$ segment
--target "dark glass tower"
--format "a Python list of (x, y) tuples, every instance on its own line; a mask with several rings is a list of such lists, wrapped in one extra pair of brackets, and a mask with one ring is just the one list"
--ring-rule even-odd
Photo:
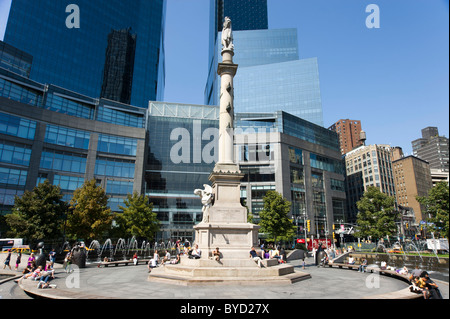
[(136, 45), (136, 35), (132, 34), (130, 29), (125, 29), (121, 30), (113, 30), (108, 37), (108, 46), (106, 52), (101, 97), (127, 104), (131, 104), (131, 97), (134, 65)]
[[(21, 0), (12, 0), (11, 8), (4, 38), (5, 42), (34, 56), (30, 78), (41, 83), (51, 83), (88, 96), (97, 97), (101, 94), (105, 57), (108, 45), (108, 36), (112, 30), (121, 30), (130, 28), (136, 36), (136, 44), (131, 97), (131, 104), (141, 107), (147, 107), (149, 100), (162, 100), (164, 88), (164, 31), (166, 0), (136, 0), (130, 1), (108, 0), (79, 0), (75, 2), (70, 0), (37, 0), (33, 1)], [(66, 13), (67, 6), (74, 3), (79, 6), (80, 28), (68, 28), (65, 21), (71, 13)]]
[(267, 0), (215, 0), (218, 20), (217, 23), (217, 31), (221, 33), (224, 18), (228, 16), (233, 22), (233, 29), (237, 31), (242, 30), (249, 30), (268, 29), (268, 19)]

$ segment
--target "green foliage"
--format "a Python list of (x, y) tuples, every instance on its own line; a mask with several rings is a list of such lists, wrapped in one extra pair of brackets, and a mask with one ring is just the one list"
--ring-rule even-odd
[(51, 184), (46, 180), (38, 185), (31, 191), (25, 191), (22, 197), (15, 196), (15, 203), (11, 214), (6, 216), (6, 222), (10, 228), (9, 235), (13, 237), (27, 238), (30, 242), (41, 240), (48, 240), (59, 239), (62, 234), (63, 217), (67, 210), (67, 203), (63, 201), (60, 187)]
[(136, 236), (134, 237), (152, 239), (157, 231), (159, 230), (160, 225), (156, 213), (153, 213), (153, 204), (150, 202), (148, 197), (144, 195), (139, 195), (136, 191), (133, 195), (129, 194), (124, 202), (125, 207), (119, 206), (123, 211), (121, 214), (117, 214), (115, 219), (124, 233), (123, 235), (127, 237)]
[(84, 182), (83, 186), (74, 191), (73, 197), (70, 202), (70, 213), (68, 214), (66, 230), (69, 236), (71, 236), (75, 239), (79, 239), (90, 240), (102, 238), (105, 232), (111, 229), (111, 226), (113, 218), (110, 208), (107, 207), (108, 202), (108, 198), (104, 190), (101, 186), (97, 186), (94, 178), (93, 180)]
[(431, 217), (427, 219), (427, 222), (431, 223), (431, 230), (439, 235), (443, 237), (448, 238), (449, 232), (449, 187), (446, 182), (440, 182), (428, 192), (428, 196), (421, 197), (417, 196), (416, 198), (419, 203), (425, 206), (426, 212)]
[(396, 215), (394, 211), (395, 209), (394, 202), (395, 204), (395, 199), (383, 193), (376, 187), (368, 187), (362, 198), (357, 203), (358, 209), (356, 235), (358, 237), (370, 237), (374, 239), (382, 238), (386, 236), (390, 236), (396, 232), (397, 228), (395, 223)]
[(264, 209), (259, 213), (260, 219), (261, 232), (268, 233), (273, 238), (275, 242), (279, 240), (290, 240), (295, 234), (295, 225), (293, 225), (292, 220), (288, 217), (291, 207), (291, 203), (284, 198), (281, 194), (275, 191), (268, 191), (264, 199)]

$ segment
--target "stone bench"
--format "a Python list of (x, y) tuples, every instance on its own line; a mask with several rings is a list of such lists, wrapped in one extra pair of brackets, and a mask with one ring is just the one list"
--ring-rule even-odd
[[(127, 266), (130, 263), (134, 265), (134, 263), (132, 259), (131, 260), (109, 261), (111, 262), (102, 262), (98, 265), (101, 266), (107, 267), (110, 265), (118, 266), (119, 265), (123, 265)], [(148, 263), (150, 259), (138, 259), (137, 264), (137, 265), (140, 263)]]
[(277, 266), (278, 264), (278, 260), (276, 259), (262, 259), (262, 265), (265, 267), (270, 267)]

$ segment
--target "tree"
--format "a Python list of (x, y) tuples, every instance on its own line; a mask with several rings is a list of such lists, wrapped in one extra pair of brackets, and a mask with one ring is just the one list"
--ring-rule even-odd
[(419, 203), (425, 206), (426, 210), (430, 217), (426, 219), (432, 230), (442, 237), (448, 238), (449, 232), (449, 185), (445, 182), (439, 182), (429, 191), (428, 196), (421, 197), (417, 196), (416, 198)]
[(101, 186), (97, 186), (94, 178), (90, 181), (86, 181), (83, 185), (75, 191), (70, 202), (70, 213), (68, 214), (66, 230), (68, 234), (76, 239), (81, 238), (85, 240), (90, 240), (102, 238), (106, 231), (110, 230), (113, 218), (110, 208), (108, 208), (108, 198), (104, 190)]
[(291, 239), (295, 233), (295, 225), (293, 225), (292, 220), (288, 217), (291, 207), (291, 203), (284, 198), (281, 194), (275, 191), (268, 191), (264, 199), (264, 209), (259, 213), (260, 219), (259, 225), (261, 226), (261, 231), (265, 233), (269, 233), (275, 242), (280, 239), (287, 240)]
[(20, 237), (28, 239), (29, 241), (50, 240), (60, 239), (62, 232), (63, 216), (67, 211), (68, 207), (67, 203), (63, 201), (60, 187), (53, 185), (47, 180), (37, 186), (31, 191), (25, 191), (22, 197), (16, 196), (14, 206), (12, 210), (12, 214), (6, 215), (6, 222), (11, 230), (9, 232), (12, 237)]
[(157, 219), (157, 214), (153, 212), (153, 206), (148, 197), (144, 195), (139, 195), (136, 191), (132, 194), (134, 195), (128, 194), (126, 200), (124, 200), (124, 207), (119, 205), (119, 208), (123, 210), (123, 214), (116, 214), (116, 220), (125, 231), (125, 235), (151, 239), (159, 229), (160, 225)]
[(395, 199), (383, 193), (377, 187), (368, 187), (362, 198), (357, 203), (358, 213), (357, 218), (356, 237), (370, 237), (378, 239), (386, 236), (390, 236), (398, 230), (395, 222), (396, 216), (394, 202), (395, 204)]

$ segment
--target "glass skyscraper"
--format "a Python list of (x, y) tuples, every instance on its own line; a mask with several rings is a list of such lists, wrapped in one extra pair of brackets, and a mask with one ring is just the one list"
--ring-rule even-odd
[[(223, 7), (212, 5), (211, 16), (211, 23), (217, 23), (216, 18), (224, 16), (220, 12), (221, 7), (228, 8), (233, 25), (233, 34), (235, 51), (234, 62), (240, 66), (234, 80), (235, 95), (234, 93), (235, 112), (274, 112), (282, 110), (318, 125), (323, 126), (323, 114), (320, 91), (319, 75), (317, 58), (299, 59), (297, 29), (267, 29), (266, 25), (248, 23), (245, 28), (241, 27), (241, 16), (247, 16), (250, 21), (260, 21), (263, 11), (251, 8), (252, 1), (241, 0), (225, 1)], [(205, 91), (205, 105), (219, 105), (220, 79), (217, 73), (217, 66), (221, 59), (220, 29), (212, 24), (211, 31), (215, 38), (210, 37), (210, 60), (209, 71)], [(236, 15), (234, 21), (230, 14), (236, 11), (246, 11)], [(261, 6), (263, 2), (258, 2)]]
[(66, 13), (67, 6), (75, 2), (69, 0), (38, 0), (34, 1), (20, 0), (12, 0), (11, 8), (4, 38), (5, 42), (33, 56), (33, 65), (30, 78), (35, 81), (43, 83), (51, 83), (82, 94), (93, 97), (100, 96), (108, 43), (108, 35), (114, 30), (130, 29), (131, 34), (136, 35), (136, 43), (131, 98), (131, 105), (147, 108), (149, 100), (162, 100), (164, 89), (164, 30), (166, 5), (165, 0), (144, 0), (124, 1), (98, 0), (94, 1), (82, 0), (75, 1), (79, 8), (80, 28), (67, 28), (66, 20), (70, 13)]

